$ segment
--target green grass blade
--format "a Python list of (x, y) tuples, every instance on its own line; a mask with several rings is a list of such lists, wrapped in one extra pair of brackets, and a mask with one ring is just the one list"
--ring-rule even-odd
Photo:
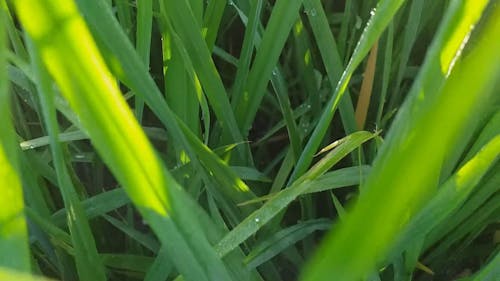
[[(214, 280), (214, 275), (219, 280), (231, 280), (225, 266), (206, 239), (196, 217), (191, 213), (192, 209), (184, 209), (186, 199), (184, 192), (161, 163), (119, 91), (104, 63), (89, 32), (74, 3), (66, 1), (27, 1), (16, 1), (17, 13), (24, 27), (33, 39), (45, 64), (87, 130), (95, 147), (148, 223), (171, 253), (176, 256), (175, 263), (178, 270), (189, 280)], [(61, 22), (65, 22), (64, 29), (57, 28)], [(78, 40), (74, 40), (74, 35), (78, 35)], [(80, 48), (83, 43), (87, 48)], [(122, 136), (133, 136), (128, 139)]]
[(253, 51), (256, 44), (256, 38), (258, 35), (259, 20), (262, 12), (263, 0), (256, 0), (258, 1), (253, 1), (251, 7), (246, 26), (241, 53), (236, 65), (237, 69), (233, 84), (231, 101), (234, 108), (238, 104), (243, 95), (245, 83), (247, 80), (252, 58)]
[(299, 223), (290, 227), (283, 229), (262, 241), (250, 252), (244, 262), (246, 263), (248, 267), (253, 268), (257, 267), (280, 253), (297, 242), (300, 241), (315, 231), (326, 230), (331, 229), (332, 221), (325, 219), (318, 219), (314, 220), (311, 220)]
[(188, 53), (190, 59), (210, 103), (219, 121), (232, 142), (238, 143), (243, 140), (231, 107), (223, 84), (211, 57), (211, 53), (208, 48), (196, 23), (197, 22), (191, 9), (186, 0), (178, 1), (164, 0), (160, 2), (162, 9), (162, 14), (165, 20), (169, 21), (171, 26), (175, 29)]
[[(143, 62), (146, 67), (149, 68), (149, 64), (151, 43), (152, 24), (153, 16), (153, 0), (145, 0), (137, 2), (137, 10), (136, 47), (137, 51)], [(141, 122), (143, 114), (144, 102), (140, 96), (135, 96), (135, 112), (137, 119)]]
[[(20, 178), (18, 158), (19, 149), (16, 144), (14, 131), (11, 120), (10, 109), (10, 98), (8, 90), (8, 83), (6, 69), (6, 60), (7, 46), (4, 25), (5, 16), (3, 7), (0, 7), (0, 113), (0, 149), (0, 173), (2, 180), (2, 188), (3, 194), (0, 198), (0, 203), (2, 207), (0, 214), (0, 266), (23, 272), (30, 272), (30, 255), (28, 245), (28, 239), (27, 228), (24, 213), (23, 193)], [(3, 280), (8, 280), (8, 273), (4, 273), (7, 278)]]
[[(342, 62), (337, 44), (330, 29), (327, 17), (320, 1), (318, 0), (304, 0), (304, 8), (308, 11), (307, 15), (313, 31), (314, 37), (320, 51), (327, 74), (333, 91), (337, 83), (341, 78), (342, 73), (341, 71), (344, 67)], [(357, 128), (354, 116), (354, 110), (350, 95), (346, 89), (346, 94), (342, 97), (339, 105), (339, 109), (346, 134), (349, 134), (357, 131)]]
[[(83, 207), (87, 217), (91, 219), (121, 207), (130, 202), (130, 198), (126, 194), (124, 190), (119, 188), (107, 191), (92, 197), (86, 199), (80, 202)], [(67, 215), (66, 207), (57, 211), (52, 215), (52, 219), (53, 223), (59, 226), (63, 225), (65, 223), (65, 219)]]
[(344, 168), (329, 172), (319, 177), (312, 183), (310, 188), (306, 193), (311, 193), (320, 192), (333, 189), (338, 188), (357, 185), (362, 184), (365, 180), (370, 171), (370, 167), (365, 165), (364, 166), (360, 166)]
[(153, 263), (146, 273), (145, 278), (144, 276), (144, 281), (162, 281), (166, 280), (171, 273), (173, 268), (173, 266), (166, 248), (162, 247), (159, 251)]
[[(438, 89), (428, 91), (426, 87), (417, 88), (419, 95), (412, 96), (407, 102), (393, 125), (384, 145), (375, 162), (365, 185), (366, 191), (345, 221), (335, 232), (330, 233), (304, 273), (303, 280), (328, 280), (331, 272), (335, 272), (337, 278), (344, 280), (358, 280), (374, 270), (387, 255), (392, 241), (397, 237), (410, 218), (419, 210), (435, 189), (439, 179), (440, 169), (445, 156), (452, 151), (458, 132), (464, 131), (472, 118), (470, 112), (483, 109), (490, 98), (495, 97), (491, 94), (494, 81), (500, 76), (500, 56), (497, 51), (500, 46), (498, 42), (493, 43), (487, 39), (499, 30), (498, 13), (500, 9), (495, 8), (495, 16), (491, 18), (474, 47), (451, 75), (442, 91)], [(427, 56), (433, 65), (440, 57), (442, 65), (438, 65), (441, 77), (449, 74), (449, 63), (455, 60), (461, 44), (470, 32), (470, 26), (478, 20), (487, 2), (467, 1), (458, 15), (463, 15), (457, 28), (443, 31), (443, 34), (453, 34), (452, 39), (443, 46), (436, 42), (438, 50), (431, 50), (431, 54), (441, 54), (437, 57)], [(388, 202), (380, 195), (382, 191), (394, 199)], [(365, 218), (369, 216), (374, 219), (368, 225)], [(384, 221), (384, 227), (377, 226), (379, 219)], [(371, 229), (370, 236), (365, 235), (367, 229)]]
[(265, 92), (266, 87), (278, 60), (279, 56), (298, 15), (299, 10), (302, 5), (302, 0), (294, 0), (290, 1), (284, 0), (278, 0), (275, 5), (264, 34), (248, 77), (243, 96), (235, 107), (235, 112), (237, 121), (243, 136), (247, 136), (252, 124)]
[(207, 47), (208, 46), (209, 50), (213, 50), (219, 29), (220, 23), (224, 13), (227, 2), (224, 0), (214, 0), (208, 2), (204, 15), (203, 20), (203, 27), (205, 31), (204, 34)]
[(72, 240), (76, 252), (75, 256), (77, 268), (79, 275), (82, 280), (106, 280), (103, 264), (99, 263), (98, 254), (93, 236), (87, 219), (84, 212), (65, 162), (64, 152), (57, 139), (59, 132), (54, 102), (54, 94), (52, 90), (52, 84), (47, 72), (44, 68), (36, 51), (30, 50), (33, 62), (35, 79), (39, 85), (38, 92), (39, 92), (43, 115), (49, 135), (51, 149), (58, 182), (65, 205), (67, 209), (72, 210), (66, 217)]
[(255, 233), (270, 220), (276, 215), (286, 208), (292, 201), (302, 194), (306, 193), (314, 179), (320, 176), (349, 153), (358, 147), (363, 143), (369, 140), (376, 135), (365, 131), (361, 131), (350, 135), (341, 140), (341, 144), (324, 157), (303, 176), (289, 187), (283, 190), (266, 203), (259, 209), (251, 214), (230, 232), (216, 245), (216, 249), (219, 255), (223, 256), (230, 252), (249, 237)]

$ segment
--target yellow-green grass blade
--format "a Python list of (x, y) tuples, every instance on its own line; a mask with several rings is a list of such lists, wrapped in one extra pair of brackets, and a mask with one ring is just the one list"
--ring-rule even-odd
[(307, 192), (316, 178), (322, 175), (334, 165), (340, 161), (344, 157), (363, 143), (373, 138), (375, 134), (365, 131), (361, 131), (352, 134), (342, 139), (339, 146), (325, 156), (304, 175), (288, 188), (284, 189), (267, 202), (260, 208), (247, 217), (237, 226), (233, 229), (216, 245), (216, 249), (219, 255), (223, 256), (230, 252), (265, 225), (269, 221), (283, 210), (294, 200), (299, 196)]
[[(6, 69), (6, 58), (7, 48), (4, 24), (5, 16), (3, 10), (0, 10), (0, 118), (3, 122), (0, 122), (0, 174), (2, 190), (2, 196), (0, 196), (0, 204), (2, 207), (0, 211), (0, 266), (14, 270), (25, 272), (30, 272), (30, 254), (28, 246), (28, 237), (24, 211), (23, 193), (20, 178), (20, 173), (18, 159), (19, 148), (16, 143), (14, 130), (12, 126), (10, 111), (10, 99), (8, 91), (8, 83)], [(7, 273), (4, 274), (8, 277)]]
[[(215, 177), (227, 178), (230, 175), (232, 185), (220, 184), (221, 192), (231, 194), (235, 193), (247, 198), (246, 200), (254, 198), (250, 190), (239, 178), (234, 178), (234, 174), (229, 167), (195, 136), (189, 127), (177, 118), (165, 101), (150, 75), (140, 62), (140, 60), (120, 28), (113, 16), (112, 12), (99, 1), (88, 1), (78, 0), (77, 2), (82, 12), (91, 26), (94, 36), (98, 37), (112, 53), (114, 60), (119, 66), (114, 70), (136, 94), (143, 95), (146, 102), (151, 109), (175, 138), (181, 141), (191, 161), (204, 173), (207, 172), (201, 167), (200, 160), (204, 166), (213, 171)], [(234, 204), (242, 201), (237, 198), (229, 197)], [(244, 187), (241, 189), (229, 190), (235, 187)], [(227, 171), (223, 173), (219, 173), (220, 170)]]
[(356, 69), (370, 50), (372, 46), (380, 36), (404, 1), (400, 0), (395, 1), (381, 0), (378, 4), (376, 10), (374, 9), (370, 19), (367, 24), (353, 54), (336, 87), (334, 93), (329, 99), (319, 120), (312, 134), (303, 150), (301, 155), (293, 172), (290, 181), (291, 182), (301, 176), (307, 169), (311, 163), (314, 155), (319, 147), (327, 131), (335, 112), (341, 101), (345, 93), (351, 77)]
[(72, 1), (42, 1), (20, 0), (15, 2), (17, 13), (25, 29), (33, 39), (42, 59), (71, 106), (81, 120), (98, 152), (126, 191), (130, 198), (162, 242), (176, 258), (174, 261), (178, 270), (189, 280), (216, 280), (231, 280), (225, 266), (215, 253), (204, 234), (197, 217), (191, 213), (193, 209), (185, 209), (185, 201), (190, 200), (161, 163), (119, 91), (104, 63), (81, 16)]
[(2, 267), (0, 267), (0, 280), (6, 280), (27, 281), (53, 281), (53, 279), (42, 277), (33, 276), (33, 275), (13, 270), (8, 268)]
[(235, 113), (238, 124), (243, 136), (247, 136), (263, 97), (269, 80), (276, 65), (287, 38), (298, 16), (299, 9), (302, 5), (302, 0), (278, 0), (275, 5), (260, 44), (258, 52), (257, 52), (244, 89), (243, 95), (240, 99), (235, 108)]
[(413, 219), (397, 243), (393, 247), (394, 256), (400, 253), (411, 244), (411, 241), (417, 238), (423, 239), (429, 232), (444, 221), (449, 215), (460, 207), (477, 185), (484, 175), (498, 159), (500, 155), (500, 134), (492, 139), (471, 159), (440, 187), (437, 193)]
[[(438, 183), (441, 167), (445, 158), (453, 149), (458, 140), (459, 133), (466, 129), (473, 117), (469, 112), (480, 112), (490, 100), (494, 83), (500, 76), (500, 55), (497, 51), (500, 46), (500, 42), (489, 39), (500, 30), (500, 8), (493, 6), (492, 14), (474, 46), (463, 60), (458, 62), (442, 90), (426, 91), (430, 88), (423, 86), (418, 88), (418, 95), (412, 96), (407, 101), (392, 127), (382, 149), (374, 163), (373, 168), (364, 186), (366, 190), (340, 227), (329, 234), (305, 271), (302, 280), (328, 280), (333, 273), (339, 280), (359, 280), (377, 268), (387, 256), (394, 240), (399, 236), (412, 217), (421, 209), (423, 204), (433, 193)], [(436, 43), (439, 49), (430, 51), (431, 55), (428, 60), (437, 60), (438, 70), (442, 76), (448, 75), (450, 61), (455, 60), (461, 44), (471, 31), (471, 27), (479, 18), (487, 2), (465, 1), (459, 14), (460, 24), (456, 27), (441, 32), (454, 35), (444, 44)], [(433, 83), (421, 79), (421, 83)], [(437, 58), (431, 54), (440, 54)], [(367, 217), (371, 218), (369, 222), (365, 221)], [(368, 229), (371, 235), (365, 235)]]
[(106, 280), (105, 271), (103, 266), (100, 262), (94, 239), (87, 219), (67, 167), (63, 149), (58, 141), (59, 130), (58, 126), (54, 101), (54, 94), (52, 90), (52, 81), (39, 56), (35, 50), (30, 50), (34, 71), (33, 70), (40, 97), (42, 112), (49, 136), (53, 162), (56, 171), (57, 179), (63, 199), (65, 207), (72, 212), (67, 213), (66, 218), (74, 247), (77, 270), (81, 280)]

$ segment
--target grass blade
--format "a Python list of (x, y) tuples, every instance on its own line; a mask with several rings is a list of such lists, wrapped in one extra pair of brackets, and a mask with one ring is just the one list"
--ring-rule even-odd
[[(366, 191), (352, 211), (337, 230), (329, 234), (324, 243), (304, 273), (303, 280), (328, 280), (329, 272), (335, 272), (337, 278), (344, 280), (357, 280), (376, 269), (388, 252), (392, 241), (399, 235), (402, 229), (421, 207), (435, 189), (439, 179), (441, 165), (444, 158), (458, 140), (454, 138), (458, 132), (465, 130), (471, 119), (469, 112), (482, 109), (492, 96), (492, 88), (494, 81), (500, 76), (500, 55), (496, 51), (500, 46), (498, 42), (494, 44), (486, 39), (498, 30), (500, 22), (498, 15), (500, 8), (496, 9), (488, 24), (474, 48), (451, 75), (442, 91), (429, 91), (424, 87), (418, 89), (420, 96), (412, 96), (398, 116), (365, 184)], [(478, 20), (487, 2), (483, 1), (481, 6), (476, 1), (465, 2), (463, 7), (467, 16), (462, 18), (460, 28), (442, 31), (445, 34), (454, 34), (454, 39), (434, 52), (443, 52), (444, 59), (451, 62), (455, 56), (449, 56), (448, 50), (459, 51), (460, 44), (469, 34), (471, 25)], [(439, 65), (442, 76), (447, 75), (449, 68), (445, 65)], [(379, 195), (382, 190), (393, 199), (390, 203)], [(383, 218), (386, 227), (376, 227), (376, 222)], [(478, 74), (478, 70), (487, 70), (491, 75)], [(374, 218), (371, 224), (367, 224), (365, 220), (367, 216)], [(372, 229), (369, 237), (365, 235), (366, 229)], [(427, 60), (437, 59), (428, 55)], [(445, 123), (435, 123), (434, 119)], [(408, 115), (411, 111), (411, 122)], [(447, 124), (445, 129), (441, 124)], [(457, 99), (461, 102), (452, 102)], [(459, 34), (463, 39), (458, 39)]]
[(352, 56), (335, 89), (334, 93), (328, 101), (318, 123), (315, 128), (302, 153), (293, 172), (289, 182), (292, 182), (303, 174), (307, 169), (311, 163), (313, 156), (320, 145), (330, 124), (336, 110), (347, 88), (349, 82), (352, 75), (372, 46), (378, 39), (392, 18), (404, 1), (400, 0), (395, 1), (381, 0), (377, 6), (376, 10), (373, 10), (372, 16), (367, 24)]
[(266, 87), (273, 70), (275, 67), (282, 49), (295, 21), (298, 16), (298, 12), (302, 4), (302, 0), (277, 0), (263, 37), (248, 77), (243, 96), (238, 103), (235, 108), (236, 119), (243, 135), (247, 136), (265, 92)]
[(39, 88), (40, 98), (44, 120), (48, 131), (53, 160), (56, 172), (57, 179), (66, 209), (71, 210), (66, 217), (72, 240), (75, 250), (75, 257), (77, 268), (79, 275), (82, 280), (106, 280), (104, 268), (99, 260), (94, 238), (74, 185), (65, 162), (63, 149), (58, 141), (59, 130), (58, 126), (54, 101), (54, 94), (52, 90), (52, 82), (38, 55), (34, 49), (29, 47), (33, 62), (35, 79)]
[(320, 176), (349, 153), (363, 143), (369, 140), (376, 135), (365, 131), (361, 131), (345, 137), (339, 146), (338, 146), (308, 171), (305, 175), (300, 178), (293, 184), (276, 195), (259, 209), (250, 215), (242, 222), (230, 232), (216, 245), (216, 249), (219, 255), (223, 256), (230, 252), (249, 237), (255, 233), (265, 224), (284, 209), (294, 200), (302, 194), (306, 193), (314, 179)]
[[(30, 268), (30, 257), (28, 245), (28, 239), (27, 228), (24, 213), (23, 193), (20, 178), (18, 159), (18, 155), (19, 149), (16, 144), (14, 130), (10, 121), (11, 117), (10, 112), (10, 98), (8, 90), (8, 86), (6, 68), (6, 61), (7, 45), (4, 27), (4, 8), (0, 6), (0, 113), (0, 130), (0, 176), (2, 179), (2, 186), (3, 194), (0, 198), (0, 202), (2, 209), (0, 212), (0, 266), (22, 272), (29, 272)], [(0, 272), (0, 275), (4, 273), (5, 280), (9, 280), (9, 273)]]
[[(45, 64), (87, 130), (95, 147), (132, 200), (135, 205), (163, 243), (176, 258), (175, 263), (178, 270), (189, 280), (213, 280), (214, 275), (220, 280), (231, 280), (224, 264), (216, 255), (213, 249), (206, 239), (196, 217), (189, 213), (193, 209), (184, 209), (184, 202), (189, 199), (183, 195), (183, 191), (160, 162), (147, 139), (115, 84), (101, 57), (85, 24), (73, 2), (55, 0), (51, 1), (37, 1), (24, 0), (15, 2), (18, 14), (24, 27), (33, 39)], [(62, 22), (66, 23), (62, 29), (56, 28)], [(73, 40), (74, 35), (78, 35), (78, 40)], [(84, 49), (80, 48), (81, 43), (85, 45)], [(94, 93), (105, 93), (98, 96)], [(133, 138), (122, 138), (127, 135)], [(67, 57), (74, 58), (67, 61)]]

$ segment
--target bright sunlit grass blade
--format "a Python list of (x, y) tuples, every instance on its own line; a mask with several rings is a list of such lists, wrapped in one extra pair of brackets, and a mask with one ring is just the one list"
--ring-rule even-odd
[[(100, 2), (77, 0), (79, 6), (92, 26), (96, 36), (105, 43), (108, 48), (113, 51), (120, 67), (116, 71), (121, 74), (124, 81), (136, 94), (142, 95), (150, 108), (167, 128), (176, 140), (182, 143), (187, 155), (199, 170), (201, 174), (205, 174), (208, 178), (208, 173), (204, 170), (203, 166), (213, 172), (215, 177), (224, 179), (234, 175), (230, 168), (205, 145), (201, 141), (192, 131), (193, 130), (177, 118), (165, 101), (155, 83), (144, 67), (141, 63), (139, 58), (117, 24), (110, 10), (102, 6)], [(226, 189), (237, 189), (233, 190), (222, 190), (222, 192), (229, 194), (239, 193), (239, 196), (243, 196), (247, 198), (250, 196), (248, 187), (239, 179), (231, 179), (229, 186), (223, 183), (219, 188)], [(241, 202), (235, 198), (229, 197), (236, 203)], [(220, 173), (218, 172), (224, 169), (226, 172)]]
[[(158, 236), (160, 240), (176, 258), (174, 262), (177, 268), (187, 280), (213, 280), (213, 276), (217, 276), (219, 280), (231, 280), (223, 262), (217, 257), (199, 225), (198, 219), (190, 213), (194, 209), (185, 209), (185, 200), (190, 200), (183, 195), (183, 191), (161, 163), (115, 84), (86, 27), (73, 2), (63, 1), (23, 1), (15, 1), (18, 14), (24, 27), (33, 39), (43, 61), (73, 108), (81, 120), (96, 148), (143, 216)], [(65, 24), (62, 29), (58, 26), (63, 20)], [(74, 40), (74, 35), (78, 35), (78, 40)], [(82, 44), (87, 47), (81, 49)]]
[[(23, 194), (20, 177), (18, 158), (19, 149), (16, 144), (14, 131), (11, 123), (10, 98), (8, 90), (8, 86), (6, 68), (6, 55), (7, 47), (6, 36), (4, 26), (4, 10), (0, 6), (0, 118), (0, 156), (0, 174), (2, 194), (0, 197), (0, 226), (0, 266), (22, 272), (30, 272), (30, 263), (27, 228), (24, 212)], [(6, 278), (0, 278), (1, 280), (9, 280), (9, 273), (0, 272)]]
[[(500, 77), (500, 55), (497, 51), (500, 46), (500, 42), (490, 39), (500, 28), (499, 7), (495, 7), (469, 53), (461, 61), (455, 62), (458, 66), (453, 70), (443, 89), (428, 90), (424, 87), (419, 87), (418, 92), (407, 101), (392, 127), (382, 149), (374, 163), (373, 168), (364, 186), (366, 191), (338, 229), (330, 234), (304, 273), (303, 280), (329, 280), (330, 272), (335, 272), (338, 279), (345, 280), (359, 280), (378, 267), (388, 253), (391, 244), (434, 191), (438, 183), (442, 162), (459, 140), (456, 139), (460, 132), (465, 131), (473, 118), (469, 112), (481, 111), (489, 102), (497, 100), (492, 92), (495, 81)], [(487, 2), (465, 1), (463, 8), (458, 14), (462, 16), (456, 29), (444, 29), (441, 34), (453, 34), (454, 40), (448, 40), (443, 46), (438, 42), (434, 47), (438, 50), (431, 50), (431, 54), (444, 54), (449, 64), (457, 57), (446, 56), (448, 50), (455, 50), (455, 56), (460, 52), (461, 42), (468, 37), (471, 27), (479, 18)], [(449, 67), (445, 65), (438, 65), (442, 76), (448, 75)], [(428, 67), (435, 63), (436, 57), (428, 56)], [(366, 222), (366, 217), (372, 218), (371, 223)], [(457, 34), (462, 34), (462, 40), (458, 39)], [(430, 83), (424, 79), (421, 83)], [(384, 221), (383, 225), (378, 224), (379, 221)], [(483, 75), (485, 70), (490, 75)], [(369, 228), (370, 235), (365, 234)]]
[(42, 277), (37, 277), (29, 274), (23, 273), (2, 267), (0, 269), (0, 280), (6, 280), (27, 281), (53, 281), (53, 279), (46, 278)]

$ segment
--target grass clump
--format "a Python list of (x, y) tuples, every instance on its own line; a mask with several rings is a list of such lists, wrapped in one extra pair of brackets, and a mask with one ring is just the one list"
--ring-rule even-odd
[(499, 273), (500, 94), (500, 52), (500, 6), (497, 0), (407, 1), (234, 0), (230, 1), (145, 0), (137, 1), (1, 0), (0, 57), (0, 169), (5, 196), (0, 197), (0, 276), (2, 280), (252, 280), (496, 280)]

